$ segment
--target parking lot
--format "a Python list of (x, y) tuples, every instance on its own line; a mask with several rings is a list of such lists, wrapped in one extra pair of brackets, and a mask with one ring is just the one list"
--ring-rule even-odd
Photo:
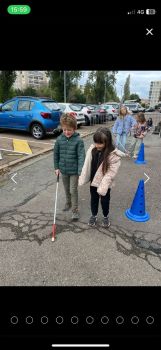
[[(32, 162), (28, 161), (11, 168), (5, 178), (1, 177), (0, 189), (1, 193), (0, 210), (0, 228), (1, 244), (0, 253), (1, 257), (0, 278), (0, 285), (94, 285), (140, 285), (161, 285), (161, 239), (160, 230), (161, 212), (160, 199), (161, 195), (160, 172), (160, 156), (161, 138), (149, 132), (145, 140), (145, 157), (147, 164), (138, 167), (131, 159), (123, 159), (116, 181), (116, 184), (112, 191), (110, 212), (111, 226), (109, 230), (100, 227), (101, 213), (99, 211), (98, 226), (94, 229), (87, 226), (90, 213), (89, 184), (79, 188), (79, 194), (80, 220), (76, 223), (71, 222), (71, 212), (67, 213), (62, 212), (64, 201), (64, 192), (61, 179), (60, 178), (57, 217), (57, 238), (55, 242), (51, 243), (51, 232), (52, 228), (56, 179), (53, 167), (53, 156), (51, 151), (47, 154), (34, 158)], [(125, 210), (130, 207), (140, 179), (146, 179), (145, 173), (151, 178), (145, 185), (145, 192), (146, 210), (150, 215), (150, 221), (140, 223), (128, 220), (125, 216)], [(92, 134), (97, 126), (91, 127), (82, 127), (79, 131), (85, 135), (84, 142), (87, 150), (92, 141)], [(16, 184), (12, 181), (11, 176), (15, 175)], [(53, 142), (53, 138), (47, 137), (47, 139)]]
[[(18, 131), (10, 132), (12, 131), (4, 132), (4, 131), (0, 133), (0, 147), (2, 158), (0, 161), (0, 173), (8, 171), (9, 167), (13, 166), (19, 163), (19, 162), (23, 162), (51, 151), (53, 148), (57, 137), (61, 133), (53, 134), (47, 134), (43, 140), (35, 140), (30, 134), (23, 132)], [(14, 151), (13, 144), (13, 140), (26, 141), (31, 149), (32, 154), (28, 154), (20, 153)], [(77, 130), (81, 137), (85, 137), (89, 135), (95, 131), (99, 126), (98, 124), (94, 124), (91, 126), (82, 126)], [(114, 124), (108, 120), (105, 124), (109, 127)]]

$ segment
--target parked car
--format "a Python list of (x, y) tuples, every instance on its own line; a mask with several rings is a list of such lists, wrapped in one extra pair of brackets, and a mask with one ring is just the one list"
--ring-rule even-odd
[(145, 112), (154, 112), (155, 110), (156, 109), (152, 107), (148, 107), (150, 108), (145, 109)]
[(81, 112), (83, 112), (85, 119), (85, 124), (88, 125), (92, 125), (96, 123), (96, 114), (94, 106), (90, 105), (82, 105), (82, 109)]
[(129, 110), (133, 112), (133, 113), (144, 112), (145, 112), (145, 108), (144, 108), (138, 103), (127, 103), (129, 104), (125, 103), (124, 104), (125, 106), (129, 108)]
[(114, 109), (112, 105), (104, 104), (101, 105), (101, 106), (103, 109), (104, 107), (107, 113), (107, 120), (111, 120), (109, 121), (117, 119), (118, 113), (116, 109), (115, 108)]
[(103, 104), (108, 105), (109, 105), (113, 107), (116, 111), (116, 113), (119, 113), (120, 103), (116, 102), (107, 102)]
[(49, 98), (42, 98), (27, 96), (17, 96), (7, 101), (1, 105), (0, 110), (0, 129), (10, 129), (27, 131), (31, 133), (34, 138), (39, 139), (43, 138), (47, 132), (53, 132), (58, 131), (60, 123), (60, 117), (62, 113), (57, 103), (53, 100)]
[(71, 114), (71, 115), (76, 117), (77, 122), (77, 126), (80, 127), (81, 125), (85, 125), (85, 119), (84, 115), (82, 111), (82, 105), (75, 104), (71, 103), (58, 103), (58, 104), (61, 109), (63, 113), (67, 113)]
[(107, 113), (106, 109), (99, 105), (97, 106), (95, 106), (96, 120), (97, 123), (102, 123), (106, 122), (107, 118)]

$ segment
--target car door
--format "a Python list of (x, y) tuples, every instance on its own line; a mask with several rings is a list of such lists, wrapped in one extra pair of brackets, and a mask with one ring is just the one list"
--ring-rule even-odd
[(21, 99), (17, 101), (17, 104), (15, 108), (13, 116), (13, 120), (14, 128), (17, 129), (23, 130), (27, 130), (29, 126), (33, 115), (32, 110), (34, 103), (34, 101), (30, 101), (29, 99)]
[(15, 107), (16, 105), (16, 101), (14, 100), (15, 101), (10, 101), (5, 103), (1, 106), (0, 117), (0, 127), (2, 128), (6, 128), (11, 129), (9, 128), (14, 128), (13, 118), (14, 114)]

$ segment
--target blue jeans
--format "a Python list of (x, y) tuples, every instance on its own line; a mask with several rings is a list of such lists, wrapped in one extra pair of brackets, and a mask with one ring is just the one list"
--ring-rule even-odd
[(118, 149), (125, 153), (125, 149), (126, 141), (127, 136), (126, 133), (122, 133), (121, 135), (117, 134), (116, 141), (116, 145)]

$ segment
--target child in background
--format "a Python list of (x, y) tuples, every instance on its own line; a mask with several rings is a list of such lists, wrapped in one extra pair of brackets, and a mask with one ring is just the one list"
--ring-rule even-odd
[(130, 129), (135, 125), (136, 125), (136, 121), (134, 117), (131, 115), (129, 113), (126, 106), (122, 106), (120, 109), (119, 115), (116, 120), (112, 129), (112, 131), (114, 135), (116, 138), (116, 147), (122, 151), (125, 152), (127, 137), (130, 133)]
[(152, 118), (150, 118), (147, 120), (147, 124), (148, 130), (146, 131), (150, 131), (151, 127), (153, 126), (153, 122)]
[(84, 163), (85, 155), (84, 142), (76, 131), (77, 127), (77, 122), (76, 118), (68, 114), (65, 114), (61, 116), (60, 122), (63, 130), (63, 132), (57, 139), (54, 148), (54, 164), (56, 176), (61, 173), (66, 197), (66, 203), (63, 211), (68, 211), (72, 206), (72, 220), (79, 220), (78, 203), (78, 179), (82, 169)]
[(148, 128), (147, 125), (146, 119), (144, 113), (140, 112), (140, 114), (139, 112), (136, 118), (137, 122), (137, 124), (132, 128), (133, 134), (133, 138), (132, 136), (131, 144), (129, 150), (130, 155), (135, 159), (137, 158), (138, 153), (140, 146), (143, 141), (143, 139), (147, 133)]
[(91, 210), (92, 216), (90, 217), (88, 225), (95, 226), (97, 221), (97, 217), (99, 204), (99, 199), (100, 197), (102, 207), (103, 217), (102, 226), (107, 228), (110, 226), (109, 215), (110, 196), (111, 188), (113, 184), (114, 180), (121, 163), (120, 158), (126, 154), (115, 148), (112, 141), (112, 136), (110, 130), (107, 128), (100, 127), (96, 132), (93, 137), (94, 144), (90, 146), (87, 152), (82, 172), (79, 178), (79, 186), (90, 182), (91, 206)]

